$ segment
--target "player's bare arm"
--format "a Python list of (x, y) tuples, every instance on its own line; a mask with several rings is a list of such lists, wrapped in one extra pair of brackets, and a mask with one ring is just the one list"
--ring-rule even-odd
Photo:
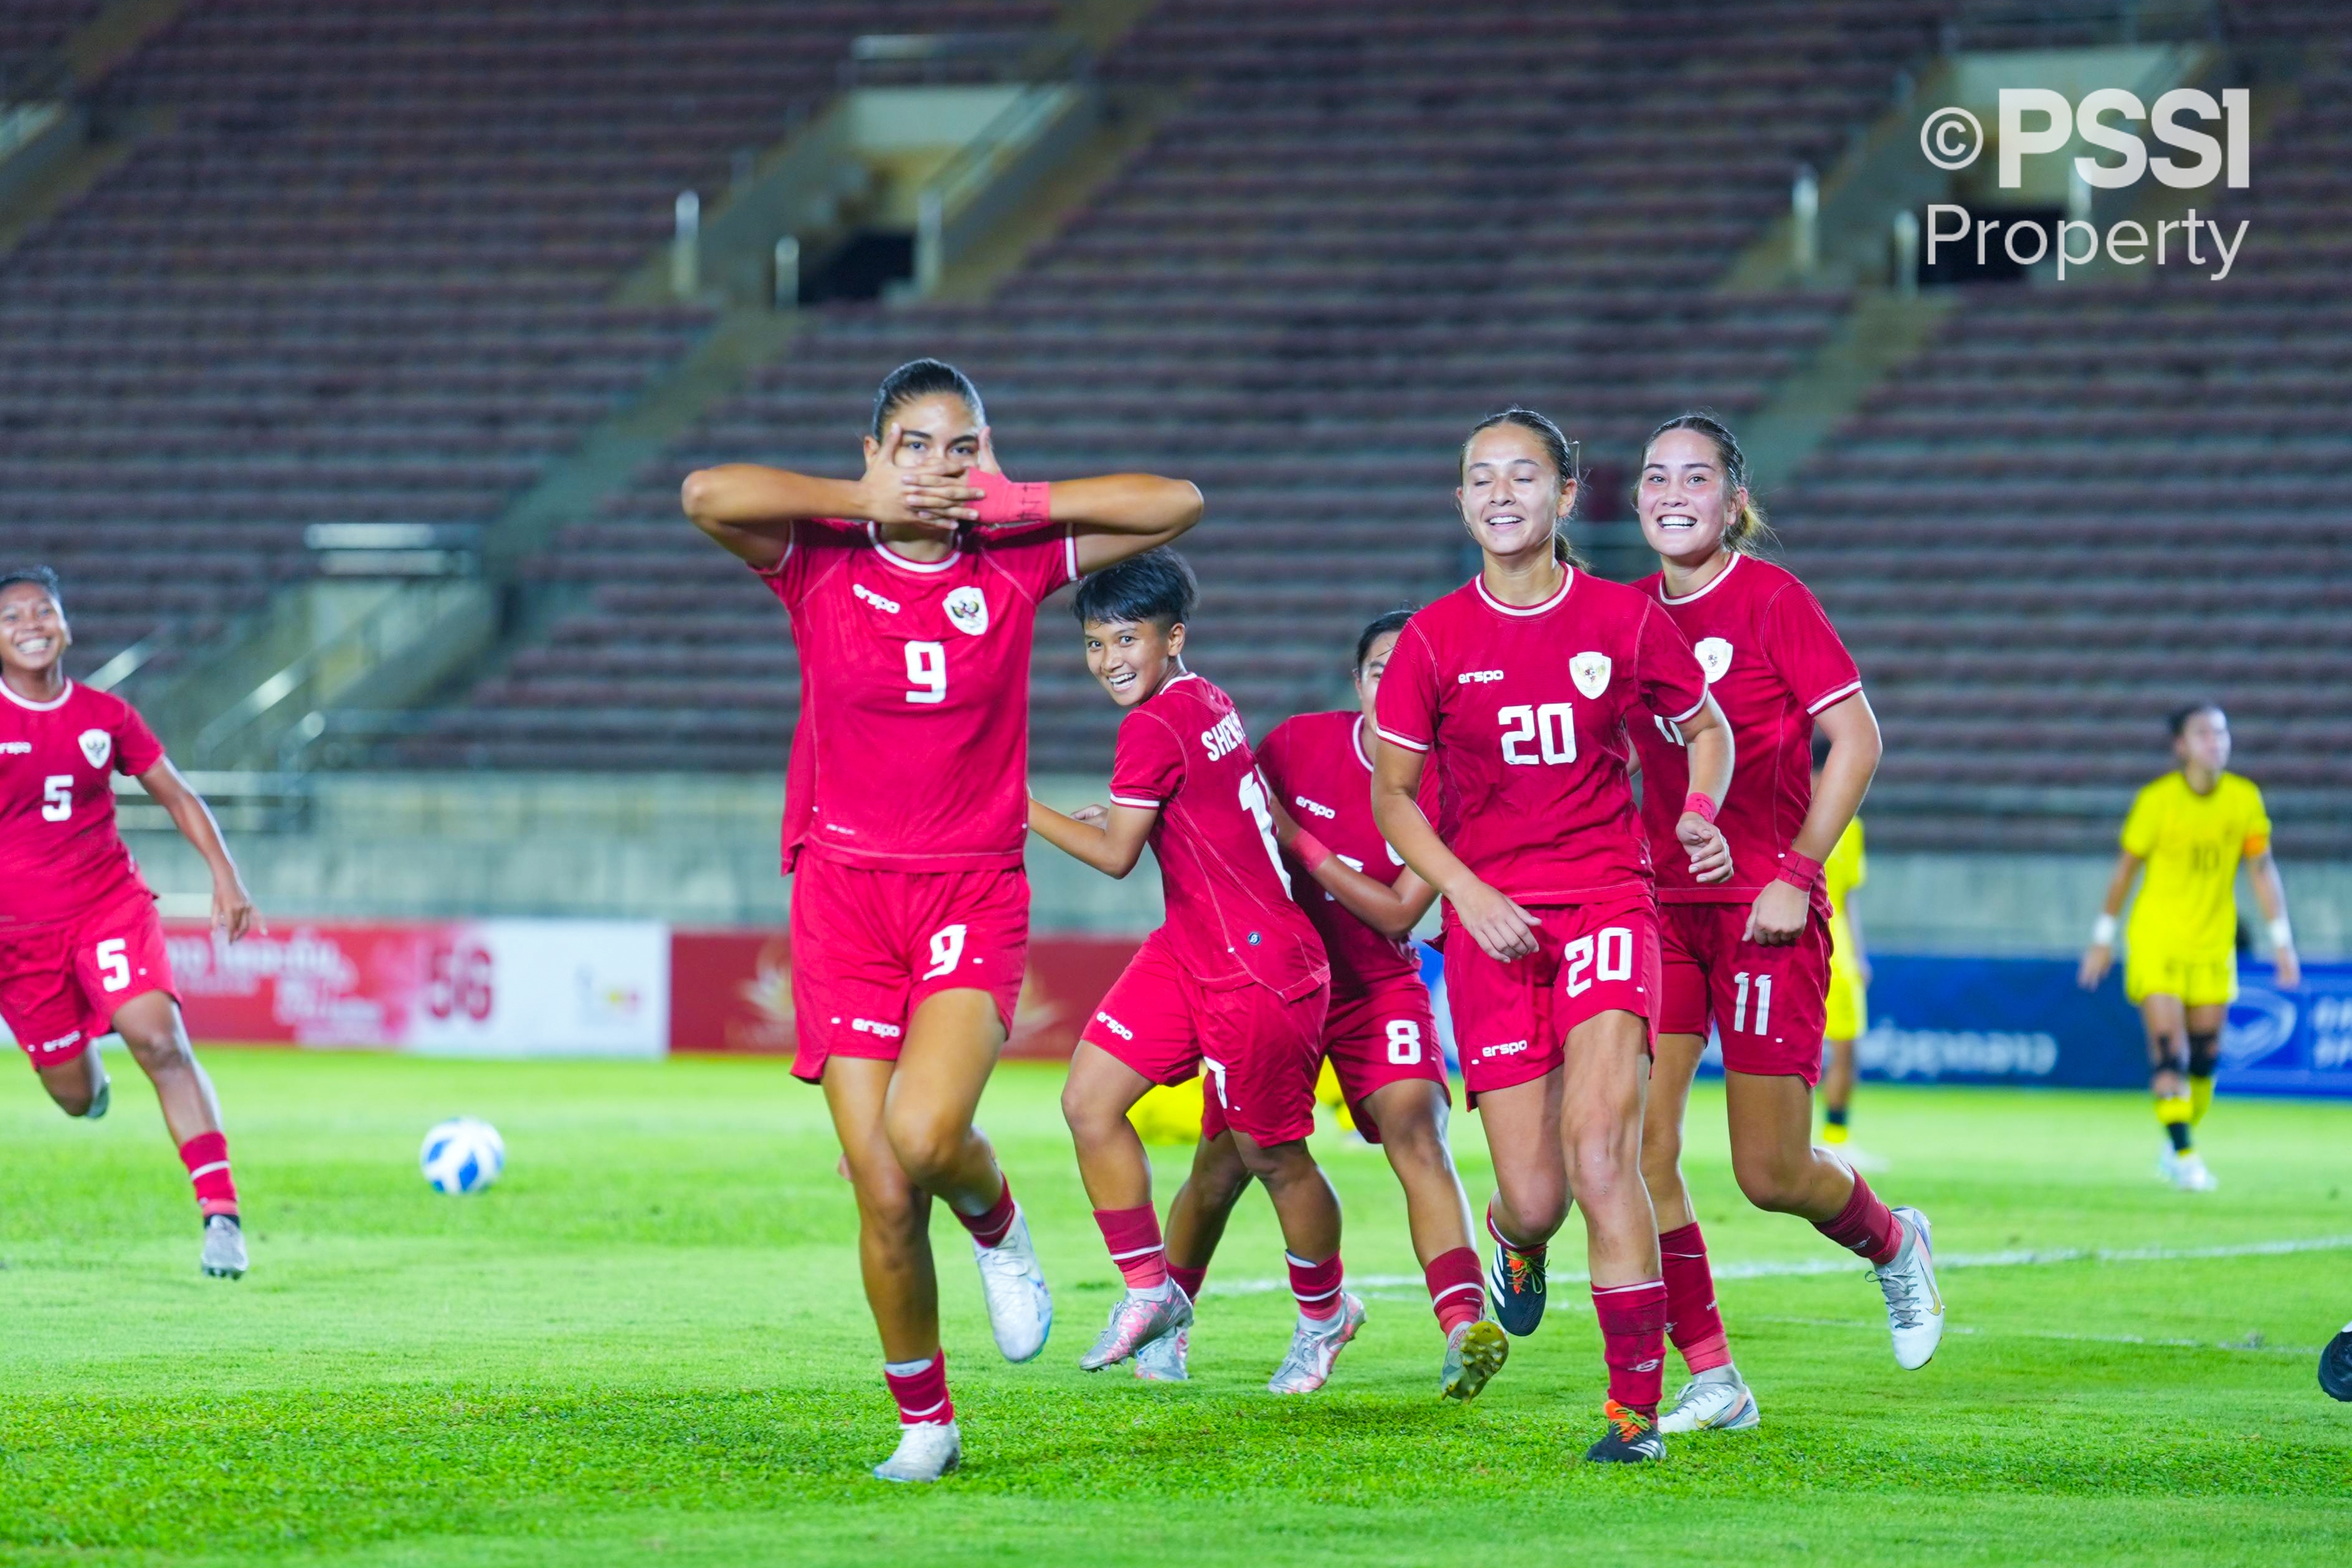
[(1504, 963), (1533, 955), (1539, 949), (1534, 932), (1540, 919), (1480, 879), (1444, 843), (1419, 807), (1418, 796), (1425, 756), (1404, 746), (1382, 746), (1375, 761), (1371, 792), (1374, 815), (1382, 835), (1413, 873), (1449, 899), (1458, 921), (1489, 956)]
[[(1719, 808), (1729, 789), (1736, 761), (1732, 732), (1712, 694), (1706, 696), (1698, 711), (1680, 723), (1688, 755), (1690, 794), (1705, 796)], [(1733, 862), (1727, 841), (1708, 815), (1685, 810), (1676, 824), (1676, 837), (1688, 855), (1691, 873), (1701, 883), (1725, 881), (1732, 874)]]
[(1269, 809), (1276, 819), (1279, 845), (1303, 863), (1311, 877), (1355, 917), (1383, 936), (1399, 941), (1410, 936), (1437, 898), (1436, 889), (1408, 867), (1391, 884), (1383, 883), (1352, 866), (1303, 830), (1278, 800), (1269, 799)]
[(2118, 920), (2143, 863), (2142, 858), (2126, 851), (2120, 852), (2094, 928), (2093, 939), (2083, 956), (2078, 971), (2078, 984), (2085, 990), (2095, 989), (2113, 963)]
[(2269, 942), (2273, 952), (2278, 986), (2291, 989), (2299, 987), (2301, 980), (2299, 956), (2294, 944), (2283, 882), (2273, 854), (2267, 849), (2250, 859), (2248, 866), (2249, 880), (2257, 903), (2264, 917)]
[(1076, 815), (1066, 814), (1032, 799), (1029, 804), (1030, 831), (1069, 855), (1115, 879), (1123, 879), (1135, 868), (1160, 813), (1157, 810), (1121, 805), (1084, 807)]
[[(1882, 756), (1883, 743), (1878, 724), (1865, 695), (1857, 691), (1817, 714), (1815, 725), (1830, 740), (1830, 753), (1821, 768), (1809, 810), (1790, 847), (1792, 853), (1817, 863), (1827, 858), (1858, 810)], [(1747, 938), (1768, 946), (1795, 943), (1810, 917), (1808, 891), (1785, 880), (1769, 883), (1753, 901)]]
[(148, 795), (164, 809), (180, 832), (205, 860), (213, 879), (211, 924), (233, 943), (252, 933), (267, 934), (267, 928), (220, 834), (216, 820), (201, 796), (192, 788), (167, 758), (136, 778)]
[(946, 470), (932, 465), (929, 434), (893, 422), (877, 443), (869, 441), (866, 472), (856, 481), (820, 477), (758, 465), (723, 465), (689, 473), (681, 487), (681, 507), (696, 527), (730, 553), (762, 570), (772, 568), (786, 553), (793, 523), (810, 518), (840, 517), (948, 534), (977, 516), (942, 498), (966, 487), (948, 485)]

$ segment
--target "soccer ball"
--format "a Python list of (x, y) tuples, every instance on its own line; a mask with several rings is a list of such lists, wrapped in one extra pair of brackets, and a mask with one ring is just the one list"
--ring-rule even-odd
[(488, 1123), (474, 1117), (457, 1117), (436, 1125), (426, 1134), (419, 1155), (420, 1167), (427, 1182), (437, 1191), (453, 1196), (478, 1192), (495, 1182), (503, 1169), (504, 1145), (497, 1130)]

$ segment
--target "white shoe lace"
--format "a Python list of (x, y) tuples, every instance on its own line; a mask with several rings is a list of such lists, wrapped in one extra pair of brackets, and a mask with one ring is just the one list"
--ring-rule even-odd
[(1924, 1312), (1911, 1272), (1897, 1260), (1875, 1273), (1885, 1296), (1891, 1322), (1897, 1328), (1906, 1330), (1917, 1328), (1923, 1321)]

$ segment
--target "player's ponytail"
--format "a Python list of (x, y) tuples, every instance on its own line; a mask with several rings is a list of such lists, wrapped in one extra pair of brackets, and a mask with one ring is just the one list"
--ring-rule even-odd
[[(1666, 433), (1686, 429), (1707, 438), (1715, 447), (1727, 488), (1735, 493), (1748, 491), (1746, 456), (1734, 434), (1717, 417), (1705, 411), (1693, 411), (1668, 420), (1653, 431), (1644, 444), (1645, 466), (1649, 449)], [(1761, 507), (1749, 493), (1727, 522), (1721, 541), (1724, 548), (1739, 554), (1763, 556), (1778, 542)]]
[(875, 441), (881, 442), (891, 419), (900, 408), (929, 395), (953, 395), (967, 404), (975, 423), (985, 424), (987, 416), (975, 384), (958, 369), (936, 359), (922, 358), (902, 364), (885, 377), (876, 393), (869, 434)]
[[(1480, 433), (1506, 423), (1521, 428), (1536, 437), (1555, 469), (1560, 486), (1579, 485), (1580, 498), (1583, 475), (1578, 464), (1579, 449), (1549, 417), (1537, 411), (1517, 404), (1480, 419), (1464, 440), (1458, 469), (1466, 467), (1470, 445)], [(1552, 538), (1554, 557), (1563, 564), (1589, 570), (1589, 565), (1570, 541), (1566, 529), (1575, 512), (1572, 503), (1569, 513), (1555, 519)]]

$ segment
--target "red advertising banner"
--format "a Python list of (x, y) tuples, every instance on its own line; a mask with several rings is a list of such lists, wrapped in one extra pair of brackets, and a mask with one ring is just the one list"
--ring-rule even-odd
[[(672, 938), (670, 1040), (671, 1051), (790, 1055), (795, 1045), (791, 985), (791, 945), (786, 934), (731, 931), (677, 931)], [(1065, 1060), (1075, 1047), (1079, 1030), (1139, 945), (1134, 937), (1058, 936), (1033, 939), (1007, 1058)]]

